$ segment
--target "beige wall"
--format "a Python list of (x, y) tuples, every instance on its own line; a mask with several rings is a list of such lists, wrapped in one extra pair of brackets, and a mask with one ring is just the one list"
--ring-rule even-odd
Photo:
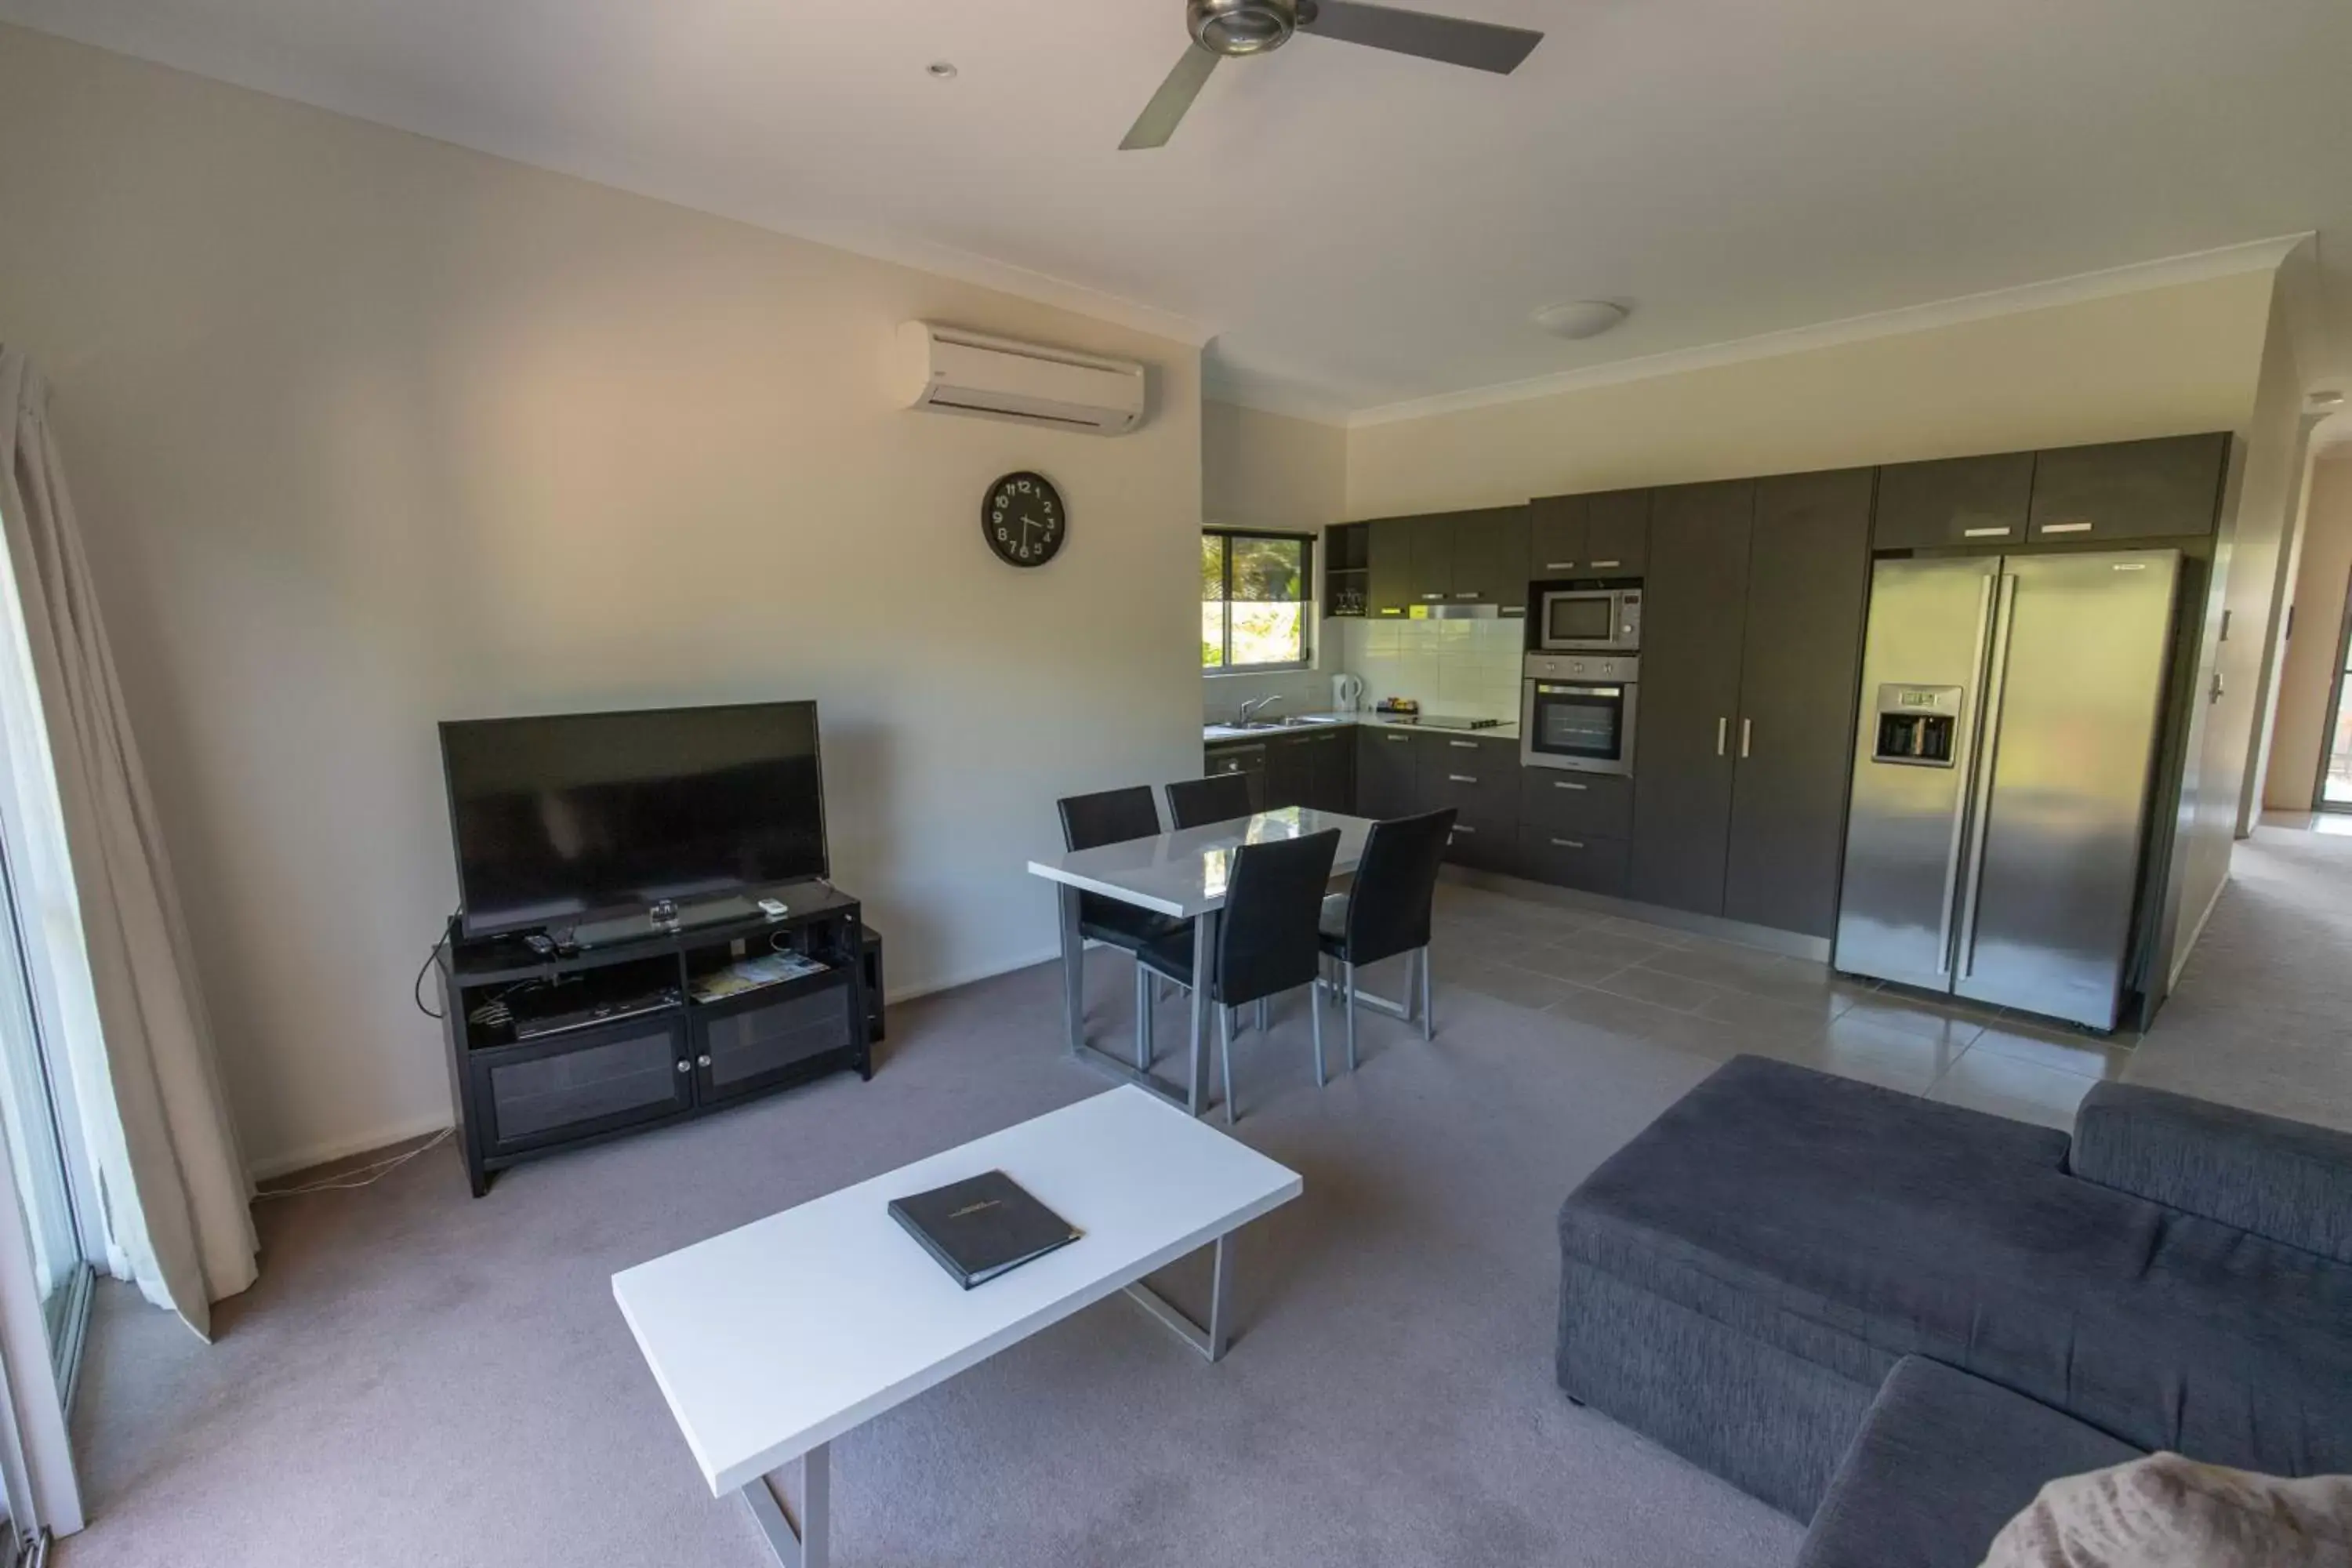
[[(1022, 863), (1056, 842), (1055, 795), (1196, 768), (1193, 572), (1202, 479), (1196, 353), (974, 289), (12, 29), (0, 29), (0, 331), (44, 364), (124, 679), (179, 868), (240, 1131), (257, 1165), (278, 1169), (446, 1121), (438, 1027), (412, 1010), (404, 990), (456, 895), (433, 726), (448, 716), (807, 696), (821, 702), (835, 867), (887, 935), (894, 991), (919, 990), (1041, 959), (1052, 950), (1052, 900)], [(1112, 440), (896, 409), (883, 395), (890, 329), (915, 315), (1150, 361), (1155, 414), (1140, 434)], [(983, 487), (1007, 469), (1050, 474), (1071, 507), (1071, 542), (1051, 566), (1016, 573), (985, 552), (976, 525)]]
[[(1348, 433), (1341, 427), (1209, 400), (1202, 405), (1202, 505), (1204, 522), (1316, 533), (1344, 516)], [(1232, 718), (1242, 701), (1279, 695), (1283, 712), (1317, 711), (1330, 705), (1329, 674), (1344, 667), (1339, 640), (1343, 623), (1325, 620), (1315, 643), (1315, 670), (1260, 676), (1211, 675), (1202, 677), (1203, 717), (1217, 720)]]
[(2302, 388), (2294, 360), (2284, 300), (2273, 294), (2266, 309), (2253, 401), (2235, 427), (2240, 437), (2217, 539), (2203, 621), (2174, 858), (2169, 978), (2176, 982), (2198, 932), (2225, 883), (2251, 772), (2248, 763), (2262, 708), (2262, 679), (2291, 513), (2300, 496), (2303, 452)]
[(2249, 273), (1905, 334), (1350, 430), (1348, 450), (1348, 516), (1359, 518), (1517, 501), (1543, 494), (1796, 471), (2233, 427), (2249, 418), (2271, 291), (2269, 273)]
[(2294, 590), (2293, 634), (2287, 642), (2280, 676), (2278, 701), (2267, 778), (2265, 805), (2276, 810), (2309, 810), (2326, 736), (2327, 706), (2332, 691), (2348, 589), (2352, 589), (2352, 450), (2337, 449), (2313, 464), (2299, 569)]

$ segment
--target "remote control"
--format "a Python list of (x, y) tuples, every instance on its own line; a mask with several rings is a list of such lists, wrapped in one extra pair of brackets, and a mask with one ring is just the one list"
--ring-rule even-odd
[(780, 920), (789, 913), (789, 906), (782, 900), (772, 898), (764, 898), (758, 900), (758, 907), (769, 920)]

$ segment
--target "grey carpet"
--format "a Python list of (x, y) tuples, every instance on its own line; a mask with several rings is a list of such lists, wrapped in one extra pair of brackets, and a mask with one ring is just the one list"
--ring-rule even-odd
[(2352, 1131), (2352, 837), (2265, 825), (2236, 848), (2230, 882), (2184, 972), (2181, 987), (2136, 1050), (2124, 1076), (2131, 1081)]
[[(845, 1565), (1188, 1563), (1753, 1565), (1788, 1562), (1800, 1534), (1793, 1523), (1559, 1395), (1550, 1379), (1557, 1203), (1581, 1175), (1711, 1068), (1706, 1056), (1449, 986), (1440, 967), (1440, 1038), (1369, 1016), (1361, 1072), (1314, 1089), (1301, 1003), (1238, 1049), (1245, 1140), (1304, 1173), (1306, 1197), (1243, 1234), (1237, 1344), (1211, 1368), (1124, 1300), (1105, 1302), (890, 1413), (835, 1446), (836, 1558)], [(58, 1553), (65, 1568), (299, 1564), (760, 1564), (764, 1552), (740, 1507), (709, 1498), (610, 1298), (614, 1269), (1108, 1087), (1057, 1047), (1057, 973), (1049, 965), (899, 1007), (875, 1080), (842, 1078), (722, 1117), (521, 1168), (472, 1201), (452, 1151), (436, 1148), (373, 1188), (264, 1203), (262, 1282), (220, 1310), (221, 1339), (209, 1350), (119, 1288), (107, 1290), (78, 1415), (94, 1525)], [(1458, 942), (1500, 942), (1574, 921), (1450, 889), (1448, 931)], [(1125, 964), (1108, 954), (1094, 962), (1096, 1029), (1124, 1037)], [(1198, 1300), (1200, 1271), (1174, 1270), (1171, 1292)]]
[[(2063, 1123), (2095, 1076), (2108, 1072), (2342, 1124), (2352, 1121), (2342, 1021), (2352, 989), (2352, 842), (2266, 832), (2252, 845), (2174, 1003), (2136, 1053), (2011, 1019), (1831, 979), (1819, 966), (1449, 884), (1441, 890), (1438, 1040), (1368, 1014), (1362, 1072), (1316, 1090), (1297, 1002), (1270, 1037), (1241, 1037), (1242, 1137), (1305, 1173), (1306, 1196), (1243, 1234), (1237, 1345), (1209, 1368), (1123, 1300), (1104, 1303), (902, 1406), (836, 1446), (837, 1556), (845, 1565), (1136, 1563), (1770, 1565), (1793, 1557), (1797, 1526), (1604, 1419), (1570, 1406), (1550, 1384), (1556, 1205), (1571, 1185), (1724, 1057), (1746, 1047), (2027, 1119)], [(842, 1078), (721, 1117), (509, 1172), (478, 1203), (445, 1146), (366, 1190), (264, 1202), (262, 1280), (216, 1313), (222, 1339), (208, 1350), (122, 1287), (104, 1287), (75, 1425), (94, 1525), (58, 1553), (63, 1568), (301, 1564), (761, 1564), (764, 1552), (739, 1506), (709, 1499), (610, 1299), (614, 1269), (1106, 1088), (1059, 1047), (1057, 973), (1049, 965), (899, 1007), (874, 1082)], [(1110, 954), (1092, 964), (1096, 1034), (1123, 1042), (1127, 969)], [(1198, 1300), (1198, 1268), (1171, 1273), (1171, 1293)]]

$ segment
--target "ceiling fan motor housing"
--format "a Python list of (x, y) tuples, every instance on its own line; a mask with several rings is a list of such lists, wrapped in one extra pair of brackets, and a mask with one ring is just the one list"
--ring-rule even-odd
[(1192, 38), (1202, 47), (1218, 55), (1238, 57), (1270, 51), (1286, 41), (1298, 26), (1314, 20), (1314, 0), (1188, 0), (1188, 26)]

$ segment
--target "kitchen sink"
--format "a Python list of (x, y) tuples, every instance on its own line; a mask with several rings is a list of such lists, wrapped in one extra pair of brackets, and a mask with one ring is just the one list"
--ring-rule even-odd
[(1256, 731), (1325, 727), (1337, 723), (1334, 720), (1303, 717), (1286, 717), (1274, 721), (1255, 720), (1223, 723), (1215, 727), (1230, 731)]

